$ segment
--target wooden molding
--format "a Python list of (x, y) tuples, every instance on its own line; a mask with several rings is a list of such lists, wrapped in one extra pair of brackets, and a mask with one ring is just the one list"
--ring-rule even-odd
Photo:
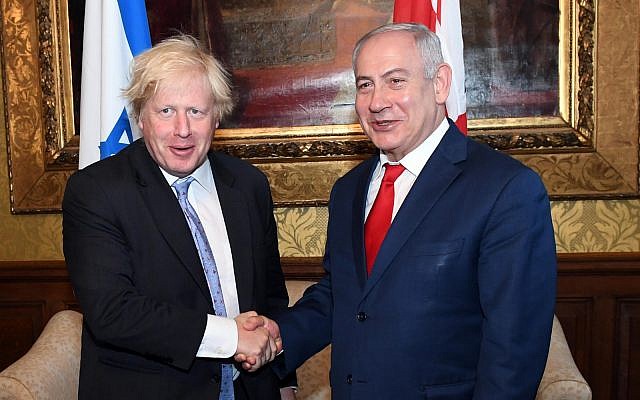
[[(640, 252), (614, 253), (562, 253), (558, 254), (558, 276), (586, 275), (624, 275), (640, 273)], [(0, 261), (0, 282), (13, 281), (68, 281), (69, 277), (64, 260), (30, 260), (28, 261)], [(286, 279), (301, 280), (317, 280), (324, 276), (324, 269), (322, 263), (322, 257), (281, 257), (281, 263)]]

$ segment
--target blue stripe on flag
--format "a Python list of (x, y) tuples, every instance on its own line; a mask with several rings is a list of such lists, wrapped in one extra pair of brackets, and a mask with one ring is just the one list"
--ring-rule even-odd
[[(122, 112), (112, 130), (105, 141), (101, 142), (99, 146), (100, 150), (100, 160), (111, 156), (117, 153), (129, 144), (133, 142), (133, 136), (128, 116), (125, 108), (123, 108)], [(126, 142), (122, 142), (121, 140), (126, 134)]]
[(151, 42), (146, 10), (144, 0), (118, 0), (118, 5), (120, 10), (122, 21), (129, 46), (134, 57), (141, 52), (151, 47)]

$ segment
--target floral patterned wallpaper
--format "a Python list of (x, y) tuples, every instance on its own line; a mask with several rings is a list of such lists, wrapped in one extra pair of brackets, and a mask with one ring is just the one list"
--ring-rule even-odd
[(562, 253), (581, 252), (623, 252), (640, 251), (640, 226), (639, 222), (640, 210), (640, 200), (608, 200), (606, 201), (584, 201), (574, 202), (564, 201), (552, 203), (552, 216), (555, 234), (557, 251)]
[[(556, 248), (559, 253), (587, 252), (623, 252), (640, 251), (640, 200), (598, 200), (596, 201), (560, 201), (552, 202), (552, 217), (556, 239)], [(328, 218), (327, 208), (292, 208), (290, 209), (277, 209), (275, 213), (279, 228), (281, 255), (300, 257), (307, 256), (322, 256), (325, 240), (325, 231)]]
[(328, 212), (327, 208), (313, 207), (309, 208), (296, 208), (276, 209), (274, 213), (278, 227), (279, 239), (279, 248), (281, 256), (288, 257), (323, 256), (326, 237), (326, 228), (328, 220)]

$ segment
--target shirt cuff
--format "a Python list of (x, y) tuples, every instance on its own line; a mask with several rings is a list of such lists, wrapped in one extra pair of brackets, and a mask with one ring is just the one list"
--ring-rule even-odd
[(195, 357), (220, 358), (228, 358), (236, 354), (238, 342), (238, 335), (236, 322), (234, 319), (207, 314), (207, 322), (203, 338), (197, 353)]

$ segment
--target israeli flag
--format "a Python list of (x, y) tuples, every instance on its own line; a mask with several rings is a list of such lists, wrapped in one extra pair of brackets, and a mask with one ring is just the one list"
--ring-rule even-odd
[(79, 169), (96, 161), (113, 155), (139, 137), (134, 121), (130, 120), (126, 107), (127, 103), (122, 96), (122, 89), (128, 85), (130, 63), (133, 57), (151, 46), (150, 36), (144, 0), (88, 0), (85, 7), (80, 110), (80, 138)]

